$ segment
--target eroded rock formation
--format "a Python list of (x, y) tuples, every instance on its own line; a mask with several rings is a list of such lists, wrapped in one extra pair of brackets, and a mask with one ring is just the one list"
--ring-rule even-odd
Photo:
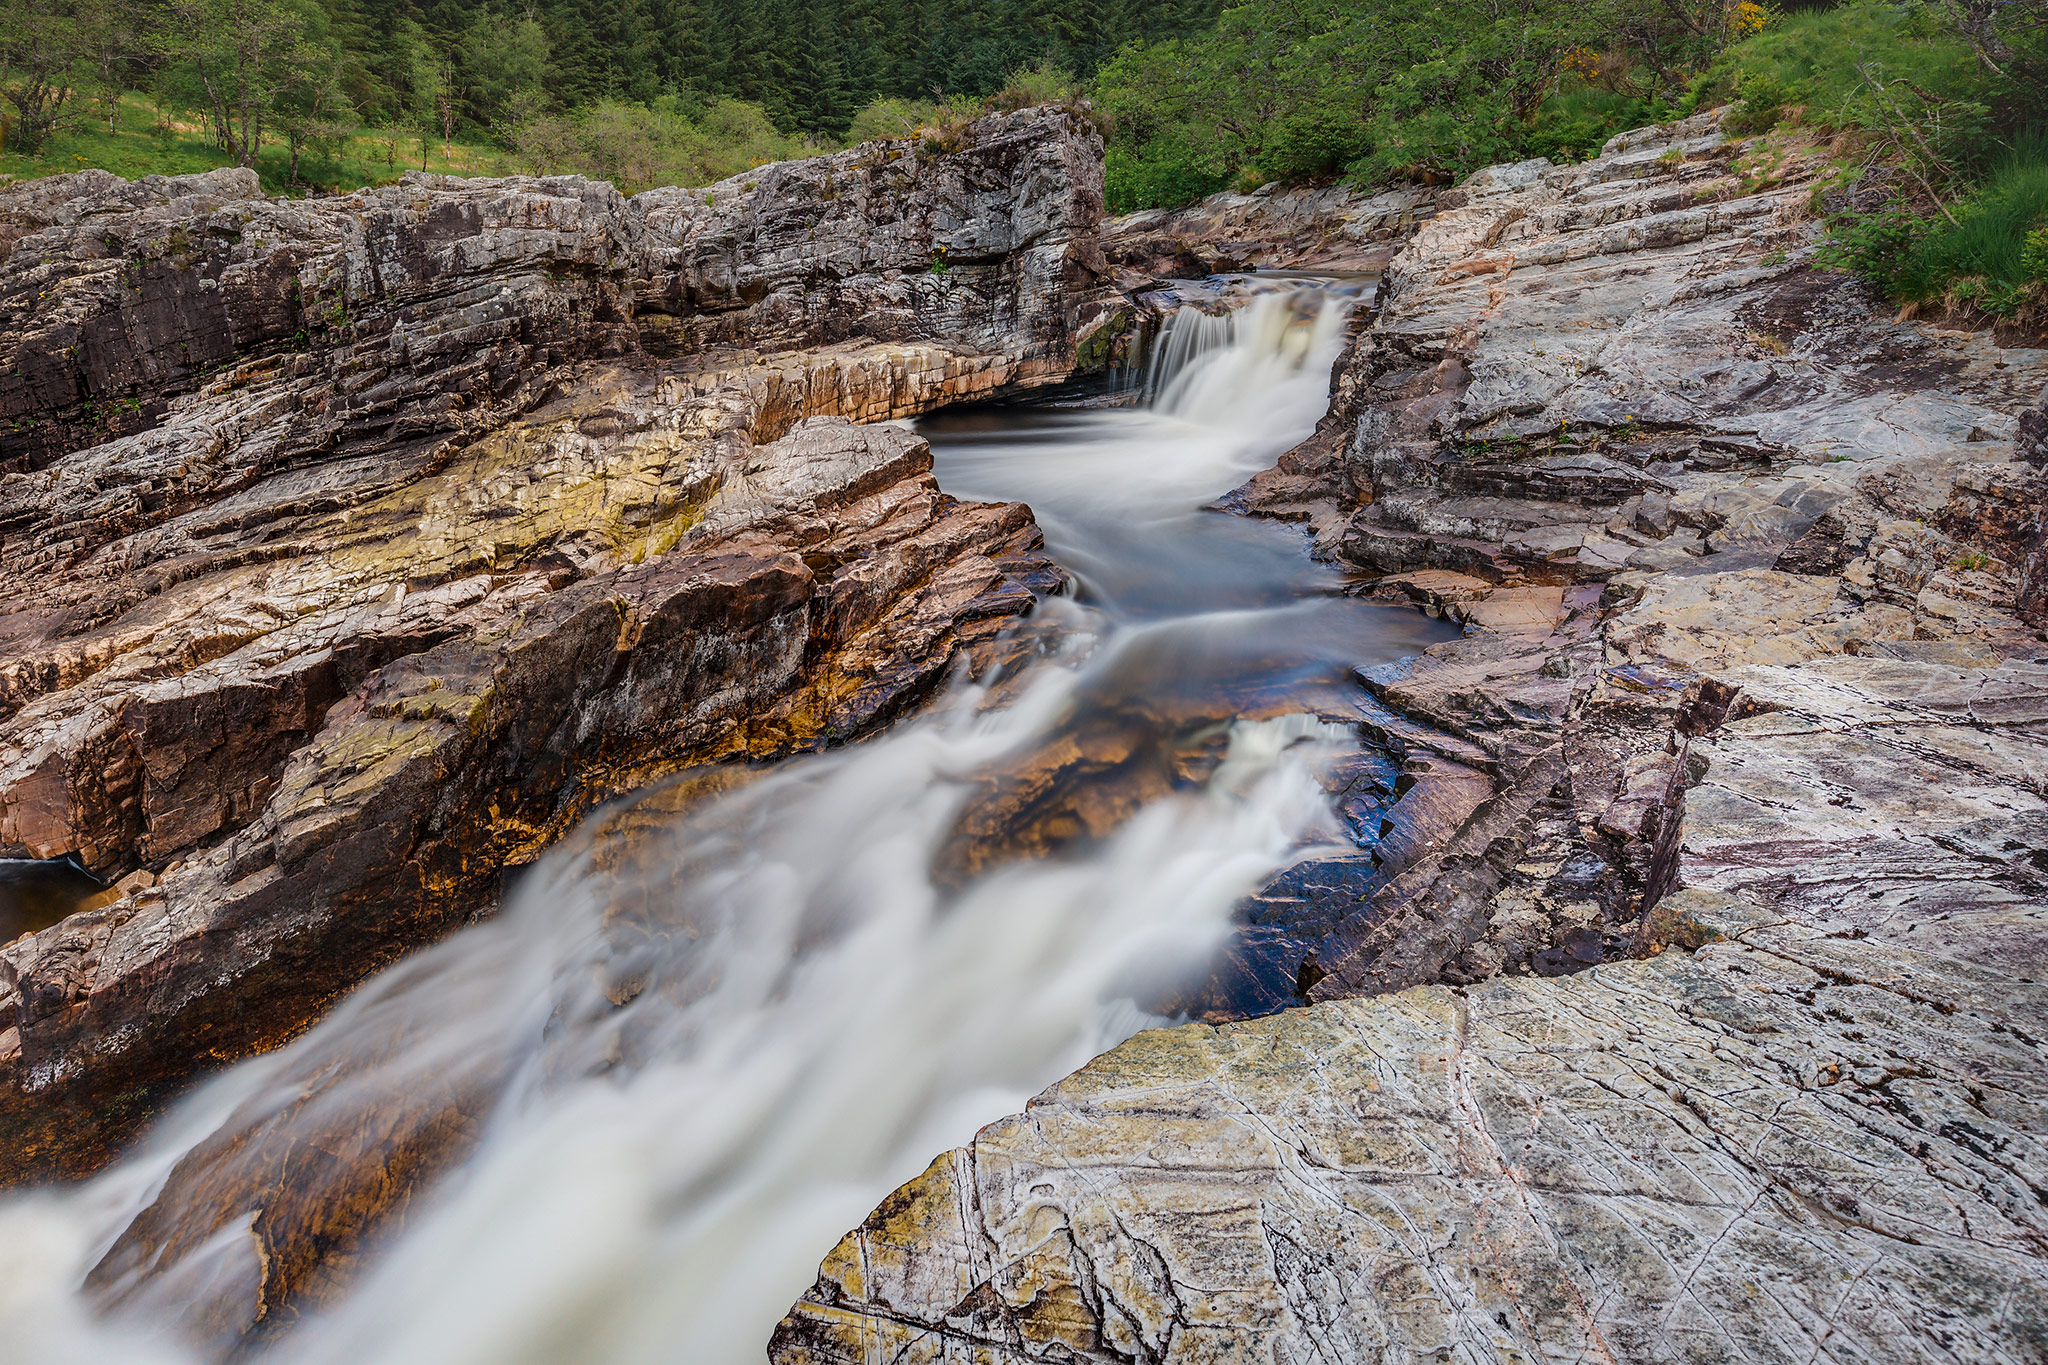
[(1371, 195), (1346, 186), (1288, 187), (1273, 184), (1248, 194), (1220, 194), (1180, 210), (1143, 210), (1104, 224), (1104, 254), (1121, 287), (1136, 293), (1149, 279), (1202, 276), (1262, 267), (1324, 271), (1333, 273), (1376, 272), (1383, 268), (1409, 230), (1432, 216), (1436, 192), (1422, 187), (1393, 187)]
[(1334, 413), (1316, 437), (1240, 491), (1239, 506), (1309, 521), (1326, 549), (1374, 577), (1364, 589), (1466, 622), (1466, 636), (1362, 679), (1380, 709), (1373, 725), (1403, 768), (1377, 875), (1323, 908), (1338, 924), (1301, 970), (1311, 1006), (1249, 1022), (1143, 1033), (936, 1163), (844, 1240), (775, 1339), (776, 1361), (1290, 1360), (2030, 1360), (2048, 1354), (2048, 864), (2048, 647), (2040, 605), (2045, 493), (2039, 442), (2048, 353), (1894, 320), (1853, 279), (1810, 269), (1812, 195), (1830, 168), (1795, 148), (1724, 140), (1712, 116), (1617, 137), (1589, 164), (1496, 166), (1447, 193), (1390, 266), (1386, 302), (1333, 383)]
[(960, 504), (937, 491), (924, 441), (886, 422), (957, 399), (1065, 377), (1096, 282), (1101, 153), (1091, 130), (1059, 113), (1032, 111), (982, 120), (955, 153), (882, 143), (694, 191), (656, 191), (631, 201), (580, 178), (468, 181), (426, 176), (332, 200), (268, 201), (247, 171), (126, 184), (96, 171), (35, 183), (1, 196), (0, 416), (0, 855), (75, 858), (129, 894), (0, 948), (0, 1180), (89, 1169), (192, 1069), (287, 1038), (362, 975), (493, 903), (503, 871), (527, 861), (602, 798), (691, 764), (772, 755), (857, 735), (912, 705), (1058, 580), (1025, 507)]

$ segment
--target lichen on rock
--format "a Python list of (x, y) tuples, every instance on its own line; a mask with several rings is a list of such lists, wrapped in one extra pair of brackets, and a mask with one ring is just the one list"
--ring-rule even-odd
[[(845, 1238), (775, 1336), (776, 1362), (1162, 1360), (2030, 1360), (2048, 1353), (2048, 864), (2048, 637), (2039, 599), (2048, 509), (2039, 444), (2048, 355), (1895, 319), (1854, 280), (1810, 269), (1809, 198), (1826, 158), (1789, 156), (1781, 183), (1751, 188), (1714, 114), (1620, 136), (1587, 164), (1494, 166), (1439, 194), (1387, 268), (1384, 300), (1332, 381), (1332, 412), (1316, 435), (1232, 496), (1237, 509), (1302, 521), (1370, 592), (1465, 624), (1465, 636), (1360, 677), (1378, 709), (1366, 726), (1400, 770), (1372, 877), (1329, 898), (1327, 937), (1301, 963), (1301, 1009), (1140, 1033), (936, 1162)], [(1129, 262), (1180, 250), (1134, 239)], [(1235, 196), (1210, 216), (1241, 221)]]

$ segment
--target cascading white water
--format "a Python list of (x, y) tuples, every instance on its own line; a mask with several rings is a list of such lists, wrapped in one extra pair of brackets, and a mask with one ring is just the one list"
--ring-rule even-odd
[(1150, 355), (1145, 374), (1144, 395), (1148, 403), (1155, 400), (1165, 382), (1185, 369), (1193, 360), (1210, 351), (1228, 345), (1233, 335), (1230, 313), (1213, 313), (1193, 305), (1183, 305), (1164, 321)]
[[(940, 712), (855, 748), (792, 763), (674, 818), (645, 801), (605, 813), (533, 872), (503, 913), (377, 976), (291, 1047), (231, 1068), (187, 1100), (137, 1153), (85, 1186), (0, 1203), (0, 1339), (24, 1360), (207, 1360), (223, 1345), (166, 1332), (196, 1302), (248, 1301), (260, 1268), (238, 1221), (184, 1262), (129, 1281), (121, 1314), (98, 1315), (77, 1289), (86, 1271), (163, 1185), (173, 1163), (213, 1135), (277, 1124), (345, 1123), (352, 1115), (478, 1091), (492, 1096), (474, 1154), (415, 1207), (345, 1297), (263, 1350), (292, 1362), (759, 1361), (767, 1336), (838, 1236), (927, 1160), (1148, 1021), (1135, 1002), (1204, 967), (1236, 901), (1332, 825), (1311, 767), (1342, 730), (1296, 715), (1230, 725), (1224, 760), (1204, 786), (1154, 799), (1104, 839), (1051, 858), (1005, 863), (962, 884), (933, 870), (985, 778), (1086, 718), (1247, 671), (1274, 670), (1314, 632), (1291, 601), (1314, 589), (1313, 571), (1285, 531), (1195, 512), (1314, 425), (1342, 323), (1341, 308), (1267, 294), (1235, 318), (1189, 323), (1152, 413), (1104, 414), (1018, 446), (940, 439), (940, 473), (950, 492), (1030, 498), (1062, 560), (1077, 565), (1099, 608), (1048, 602), (1061, 644), (1002, 710), (964, 686)], [(1410, 651), (1413, 635), (1358, 636), (1367, 606), (1344, 601), (1331, 669)]]
[(1188, 421), (1232, 425), (1266, 394), (1308, 376), (1319, 384), (1326, 376), (1350, 311), (1347, 299), (1317, 290), (1300, 289), (1256, 294), (1244, 307), (1217, 315), (1191, 305), (1181, 307), (1165, 322), (1148, 366), (1145, 391), (1153, 409)]

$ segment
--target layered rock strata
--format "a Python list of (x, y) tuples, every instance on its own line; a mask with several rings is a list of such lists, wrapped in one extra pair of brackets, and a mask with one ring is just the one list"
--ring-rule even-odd
[(1286, 187), (1273, 183), (1248, 194), (1220, 194), (1179, 210), (1145, 210), (1111, 220), (1103, 226), (1103, 253), (1120, 286), (1134, 293), (1149, 279), (1204, 276), (1255, 269), (1299, 269), (1335, 274), (1380, 272), (1413, 227), (1433, 216), (1436, 191), (1422, 187), (1394, 187), (1370, 195), (1346, 186)]
[(1093, 280), (1100, 151), (1086, 127), (1043, 110), (987, 119), (943, 157), (885, 143), (697, 191), (659, 191), (630, 201), (582, 179), (467, 181), (422, 176), (339, 199), (273, 203), (244, 171), (127, 184), (93, 171), (22, 187), (1, 202), (0, 349), (12, 357), (0, 499), (0, 856), (73, 857), (129, 894), (0, 948), (0, 1180), (88, 1169), (194, 1067), (279, 1042), (365, 973), (493, 903), (500, 881), (605, 797), (691, 764), (768, 756), (855, 736), (915, 703), (1058, 581), (1025, 507), (960, 504), (937, 491), (924, 442), (889, 422), (948, 402), (1065, 377)]
[(1448, 193), (1390, 267), (1387, 301), (1335, 382), (1334, 418), (1240, 500), (1310, 522), (1374, 592), (1466, 623), (1465, 637), (1363, 679), (1402, 772), (1387, 863), (1364, 892), (1324, 908), (1340, 925), (1304, 962), (1300, 986), (1317, 1004), (1246, 1022), (1143, 1033), (940, 1160), (845, 1239), (776, 1336), (775, 1360), (1516, 1360), (2034, 1360), (2048, 1353), (2048, 862), (2048, 650), (2039, 603), (2045, 491), (2039, 440), (2048, 354), (1899, 321), (1851, 279), (1811, 269), (1811, 205), (1829, 167), (1794, 141), (1726, 141), (1712, 118), (1620, 136), (1589, 164), (1496, 166)]

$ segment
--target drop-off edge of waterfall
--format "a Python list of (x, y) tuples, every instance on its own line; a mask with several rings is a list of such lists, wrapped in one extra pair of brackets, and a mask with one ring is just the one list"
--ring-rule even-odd
[[(8, 1237), (66, 1269), (11, 1291), (9, 1324), (60, 1356), (119, 1359), (137, 1330), (189, 1360), (250, 1348), (284, 1360), (659, 1360), (752, 1361), (834, 1237), (925, 1160), (1148, 1021), (1147, 1008), (1204, 976), (1241, 900), (1312, 843), (1347, 839), (1316, 773), (1355, 744), (1348, 727), (1285, 709), (1287, 696), (1417, 647), (1416, 617), (1324, 596), (1335, 583), (1289, 531), (1198, 510), (1314, 425), (1342, 331), (1342, 305), (1310, 293), (1257, 297), (1217, 345), (1191, 352), (1150, 411), (1107, 411), (969, 437), (936, 423), (939, 481), (969, 495), (1031, 502), (1056, 556), (1077, 566), (1079, 601), (1047, 603), (1032, 629), (1040, 659), (1003, 683), (1003, 705), (967, 681), (933, 714), (839, 753), (791, 760), (722, 794), (659, 786), (606, 810), (527, 876), (503, 913), (374, 977), (297, 1043), (229, 1070), (184, 1104), (141, 1151), (79, 1191), (0, 1208)], [(1224, 610), (1205, 598), (1204, 582), (1231, 584)]]

